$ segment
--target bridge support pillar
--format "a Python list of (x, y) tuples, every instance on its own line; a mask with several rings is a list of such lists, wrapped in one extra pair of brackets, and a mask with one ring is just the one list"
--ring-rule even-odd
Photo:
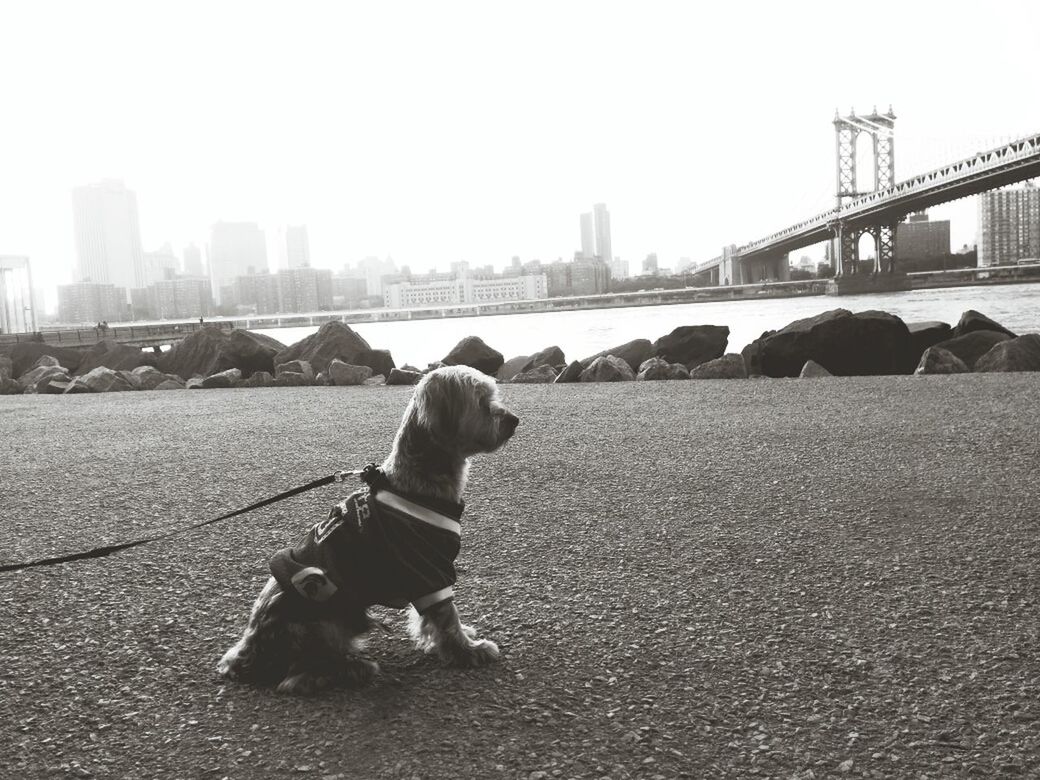
[(835, 236), (834, 277), (856, 274), (858, 259), (858, 243), (863, 231), (851, 229), (843, 223), (838, 223), (834, 228)]

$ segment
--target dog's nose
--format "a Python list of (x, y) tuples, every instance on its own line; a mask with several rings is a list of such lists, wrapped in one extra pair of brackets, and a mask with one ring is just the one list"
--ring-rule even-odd
[(506, 428), (511, 432), (514, 432), (519, 423), (519, 418), (513, 414), (507, 412), (504, 416), (503, 422)]

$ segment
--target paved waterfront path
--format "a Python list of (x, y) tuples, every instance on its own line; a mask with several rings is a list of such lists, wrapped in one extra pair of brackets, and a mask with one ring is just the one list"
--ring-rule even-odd
[[(323, 515), (339, 494), (328, 488), (181, 538), (100, 560), (0, 578), (0, 767), (14, 776), (450, 778), (801, 776), (1035, 775), (1040, 765), (1040, 490), (1040, 375), (954, 376), (503, 387), (521, 422), (516, 439), (502, 452), (475, 461), (464, 523), (458, 602), (465, 616), (502, 645), (503, 663), (479, 672), (442, 669), (413, 652), (401, 633), (376, 635), (370, 648), (385, 670), (376, 686), (302, 701), (219, 681), (213, 664), (241, 630), (270, 553)], [(0, 563), (130, 539), (203, 519), (340, 468), (383, 458), (410, 388), (297, 388), (291, 389), (0, 398)]]

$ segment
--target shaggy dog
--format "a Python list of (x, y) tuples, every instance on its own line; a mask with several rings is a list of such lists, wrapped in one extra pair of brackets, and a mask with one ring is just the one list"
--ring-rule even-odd
[(372, 625), (366, 608), (378, 604), (398, 608), (412, 607), (408, 628), (419, 649), (455, 666), (480, 666), (498, 659), (499, 649), (491, 640), (478, 639), (474, 629), (462, 623), (452, 598), (462, 501), (470, 456), (497, 450), (511, 437), (520, 421), (501, 404), (494, 379), (463, 365), (430, 371), (418, 384), (403, 417), (390, 454), (380, 468), (369, 467), (361, 477), (369, 484), (332, 509), (327, 519), (314, 525), (297, 548), (282, 550), (270, 560), (272, 574), (255, 602), (244, 635), (219, 661), (218, 672), (229, 679), (276, 683), (279, 692), (307, 695), (338, 684), (363, 684), (378, 672), (378, 664), (359, 656), (362, 638)]

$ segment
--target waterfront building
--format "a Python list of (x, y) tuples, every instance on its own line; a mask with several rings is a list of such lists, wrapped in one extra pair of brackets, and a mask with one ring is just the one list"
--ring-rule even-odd
[(24, 256), (0, 256), (0, 333), (35, 332), (38, 328), (37, 324), (39, 318), (34, 296), (30, 259)]
[(1030, 182), (1019, 188), (1009, 188), (982, 193), (978, 199), (979, 218), (978, 267), (1012, 265), (1021, 262), (1040, 262), (1040, 190)]
[(595, 249), (594, 256), (598, 256), (605, 262), (609, 262), (612, 256), (610, 215), (604, 203), (599, 203), (593, 205), (593, 213), (595, 237)]
[(589, 259), (581, 257), (579, 253), (571, 263), (559, 260), (549, 265), (546, 271), (548, 297), (601, 294), (608, 291), (611, 277), (610, 269), (605, 262), (598, 258)]
[(141, 287), (147, 287), (160, 281), (172, 279), (178, 275), (180, 270), (180, 264), (169, 243), (166, 243), (159, 250), (152, 252), (144, 252), (142, 258), (143, 277)]
[(115, 322), (126, 319), (128, 295), (126, 289), (115, 285), (90, 282), (80, 282), (71, 284), (58, 286), (59, 322), (70, 324), (95, 324), (102, 321)]
[(623, 260), (619, 257), (615, 257), (610, 263), (610, 267), (611, 279), (619, 281), (630, 278), (629, 262)]
[(119, 180), (105, 180), (98, 183), (78, 187), (73, 190), (73, 209), (77, 264), (77, 280), (112, 285), (125, 291), (145, 285), (137, 202), (136, 195)]
[(366, 294), (370, 297), (383, 298), (383, 277), (397, 272), (397, 265), (391, 258), (381, 259), (370, 255), (358, 263), (358, 274), (366, 279)]
[(594, 221), (592, 212), (580, 214), (581, 257), (592, 258), (596, 256), (595, 239), (595, 232)]
[(313, 269), (306, 266), (280, 270), (277, 274), (277, 283), (279, 311), (286, 313), (302, 313), (332, 310), (333, 297), (332, 272), (327, 269)]
[(255, 222), (217, 222), (211, 227), (209, 249), (210, 279), (215, 300), (221, 304), (234, 293), (232, 288), (237, 277), (268, 272), (268, 264), (264, 233)]
[(257, 314), (280, 314), (278, 283), (277, 277), (266, 271), (259, 273), (254, 273), (236, 277), (231, 288), (231, 293), (226, 302), (237, 307), (250, 310)]
[(310, 264), (309, 240), (307, 229), (305, 225), (287, 226), (285, 230), (285, 248), (287, 265), (288, 269), (309, 268)]
[(910, 215), (906, 222), (897, 224), (895, 253), (897, 260), (926, 260), (940, 258), (950, 254), (950, 222), (946, 220), (930, 221), (926, 212), (919, 212)]
[(546, 274), (513, 277), (497, 276), (482, 278), (468, 276), (461, 278), (414, 278), (410, 281), (399, 281), (387, 285), (384, 295), (384, 304), (389, 308), (408, 308), (422, 306), (452, 305), (544, 299), (548, 297)]
[(209, 316), (213, 313), (212, 293), (208, 279), (200, 276), (175, 278), (157, 282), (148, 288), (147, 294), (149, 316), (156, 319), (194, 319)]
[(194, 277), (201, 277), (206, 275), (203, 267), (201, 250), (193, 243), (183, 249), (183, 270), (185, 276)]
[(337, 308), (355, 309), (367, 304), (367, 285), (365, 279), (345, 274), (332, 276), (332, 284), (333, 306)]

